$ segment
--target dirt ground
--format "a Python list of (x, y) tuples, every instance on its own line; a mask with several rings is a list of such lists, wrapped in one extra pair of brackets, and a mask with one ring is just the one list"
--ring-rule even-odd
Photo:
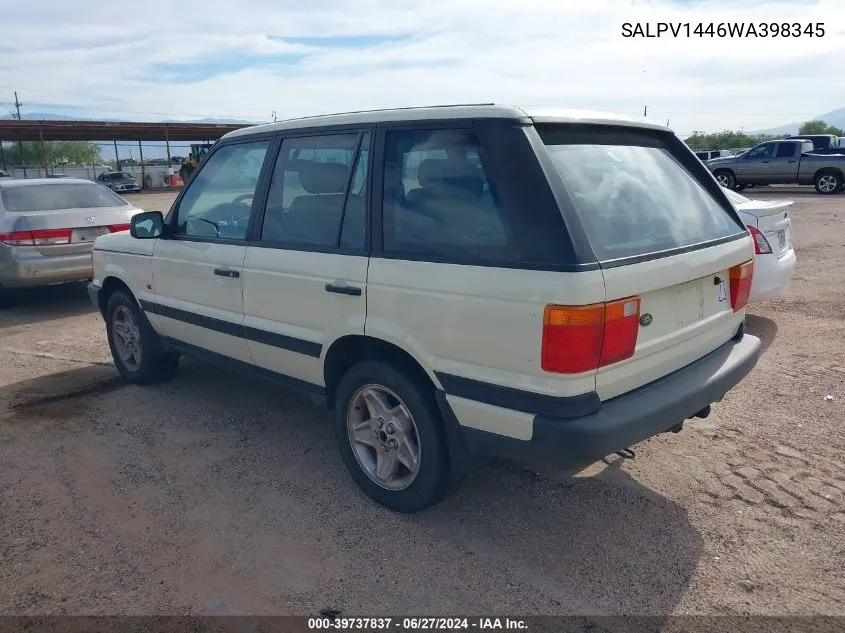
[[(756, 370), (704, 419), (688, 423), (684, 431), (638, 445), (636, 460), (608, 460), (576, 475), (495, 462), (470, 475), (456, 494), (437, 507), (412, 517), (393, 514), (368, 500), (347, 476), (334, 444), (327, 414), (274, 387), (184, 360), (176, 380), (145, 389), (122, 382), (110, 362), (102, 321), (79, 286), (25, 293), (17, 306), (0, 313), (0, 614), (316, 614), (327, 608), (350, 614), (650, 614), (654, 613), (845, 614), (845, 195), (830, 197), (786, 189), (753, 194), (795, 199), (791, 213), (798, 263), (792, 287), (783, 298), (751, 307), (748, 328), (766, 345)], [(136, 196), (138, 206), (166, 211), (173, 194)]]

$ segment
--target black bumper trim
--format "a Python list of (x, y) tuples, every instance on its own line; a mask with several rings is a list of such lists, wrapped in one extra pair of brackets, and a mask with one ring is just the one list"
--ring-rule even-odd
[(583, 465), (667, 431), (690, 418), (710, 404), (719, 400), (752, 370), (759, 357), (761, 343), (758, 338), (746, 334), (741, 340), (731, 340), (713, 352), (677, 371), (640, 388), (602, 403), (601, 409), (595, 413), (575, 419), (564, 420), (542, 415), (535, 416), (532, 440), (525, 441), (467, 427), (461, 427), (467, 448), (471, 453), (564, 465)]
[(602, 405), (597, 392), (592, 392), (569, 397), (555, 396), (502, 386), (441, 372), (434, 372), (447, 394), (513, 410), (563, 419), (576, 418), (592, 414), (600, 410)]
[(93, 283), (88, 283), (87, 288), (88, 295), (93, 305), (102, 316), (104, 316), (103, 311), (104, 313), (103, 307), (100, 302), (100, 295), (102, 287)]

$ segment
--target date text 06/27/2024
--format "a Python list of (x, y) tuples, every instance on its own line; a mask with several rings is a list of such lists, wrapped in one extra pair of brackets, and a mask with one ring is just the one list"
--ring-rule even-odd
[(745, 38), (782, 38), (815, 37), (820, 38), (825, 35), (824, 23), (774, 22), (747, 23), (743, 22), (699, 23), (681, 23), (661, 22), (631, 23), (627, 22), (622, 24), (622, 36), (626, 38), (692, 37)]

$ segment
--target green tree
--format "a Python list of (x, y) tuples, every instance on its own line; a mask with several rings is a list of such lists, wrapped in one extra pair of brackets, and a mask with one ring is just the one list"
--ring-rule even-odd
[(845, 136), (845, 132), (841, 129), (834, 126), (828, 125), (824, 120), (812, 120), (803, 123), (799, 129), (799, 134), (812, 135), (831, 134), (837, 136)]
[(706, 133), (702, 131), (694, 131), (692, 135), (685, 140), (686, 144), (692, 148), (697, 150), (720, 149), (743, 147), (751, 147), (761, 142), (775, 138), (774, 136), (765, 134), (747, 135), (741, 131), (723, 130), (722, 132), (714, 133)]
[(48, 166), (54, 166), (62, 164), (77, 165), (85, 165), (100, 161), (100, 148), (99, 144), (80, 141), (53, 141), (44, 143), (44, 154), (42, 158), (42, 147), (39, 141), (28, 141), (21, 143), (4, 143), (3, 148), (7, 165), (42, 165), (46, 162)]

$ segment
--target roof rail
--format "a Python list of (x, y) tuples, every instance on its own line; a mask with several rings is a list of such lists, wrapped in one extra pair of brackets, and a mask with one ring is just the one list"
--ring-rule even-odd
[(293, 121), (353, 114), (358, 114), (376, 112), (386, 112), (436, 108), (461, 107), (495, 106), (495, 102), (487, 102), (485, 103), (467, 103), (445, 104), (418, 106), (409, 106), (389, 108), (377, 108), (361, 110), (347, 111), (310, 115), (280, 119), (272, 123), (281, 123), (287, 121)]

